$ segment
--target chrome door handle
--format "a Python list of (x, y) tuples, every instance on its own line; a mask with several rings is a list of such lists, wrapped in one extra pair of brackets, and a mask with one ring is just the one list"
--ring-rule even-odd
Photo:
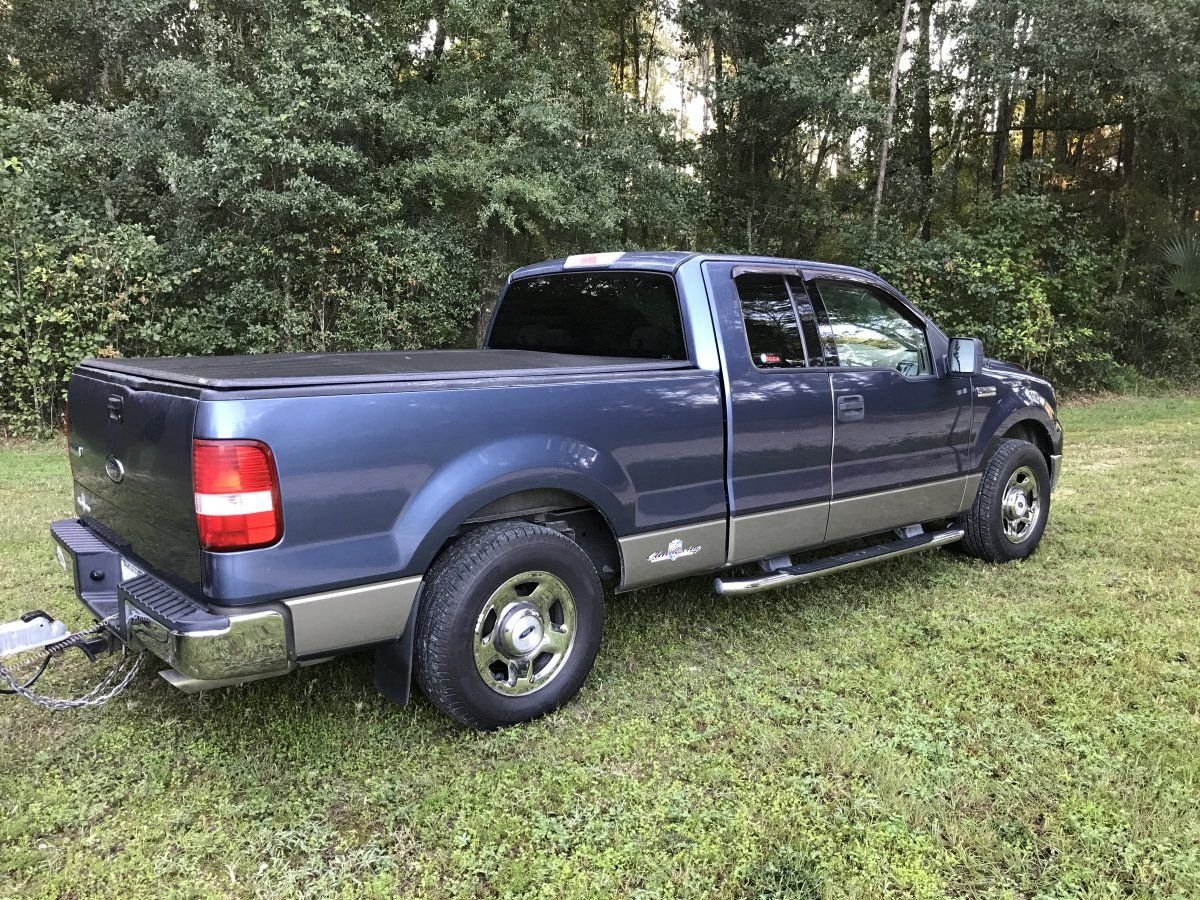
[(865, 417), (865, 403), (862, 395), (847, 395), (837, 398), (837, 421), (842, 422), (862, 421)]

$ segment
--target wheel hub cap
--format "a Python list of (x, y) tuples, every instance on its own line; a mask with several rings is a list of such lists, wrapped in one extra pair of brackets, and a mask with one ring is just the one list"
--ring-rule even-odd
[(1040, 495), (1040, 488), (1036, 475), (1030, 467), (1022, 466), (1011, 474), (1004, 491), (1002, 505), (1002, 523), (1004, 535), (1011, 543), (1018, 544), (1026, 540), (1032, 533), (1038, 523), (1041, 508)]
[(544, 636), (544, 630), (541, 615), (536, 609), (529, 605), (517, 604), (506, 613), (498, 630), (498, 643), (505, 653), (511, 656), (525, 656), (541, 644)]
[(544, 687), (561, 673), (575, 643), (577, 620), (576, 605), (572, 593), (562, 580), (548, 572), (530, 570), (506, 580), (486, 601), (476, 622), (473, 644), (474, 659), (479, 676), (488, 687), (499, 693), (515, 696), (529, 694)]

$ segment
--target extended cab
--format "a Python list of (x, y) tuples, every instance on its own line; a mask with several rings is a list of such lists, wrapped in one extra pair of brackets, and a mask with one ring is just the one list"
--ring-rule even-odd
[[(125, 643), (165, 661), (164, 678), (192, 691), (279, 674), (347, 651), (376, 649), (375, 682), (390, 698), (406, 701), (412, 672), (437, 707), (473, 727), (494, 727), (541, 715), (573, 697), (595, 661), (603, 622), (604, 582), (617, 592), (710, 572), (720, 593), (741, 594), (801, 582), (816, 575), (957, 541), (970, 554), (997, 562), (1033, 553), (1045, 528), (1063, 442), (1050, 384), (1014, 366), (984, 359), (978, 340), (948, 337), (884, 280), (856, 268), (781, 259), (673, 253), (587, 254), (514, 271), (501, 295), (481, 350), (84, 360), (71, 376), (69, 441), (77, 517), (52, 525), (60, 559), (83, 603)], [(791, 556), (827, 547), (823, 557), (798, 564)]]

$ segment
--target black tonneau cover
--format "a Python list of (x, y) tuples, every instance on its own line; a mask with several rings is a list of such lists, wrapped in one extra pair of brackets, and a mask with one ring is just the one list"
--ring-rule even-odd
[(117, 359), (86, 359), (82, 365), (92, 369), (217, 390), (499, 377), (522, 375), (586, 374), (590, 372), (641, 371), (689, 368), (693, 365), (687, 361), (587, 356), (519, 350), (486, 349), (482, 350), (445, 350), (267, 354), (236, 356)]

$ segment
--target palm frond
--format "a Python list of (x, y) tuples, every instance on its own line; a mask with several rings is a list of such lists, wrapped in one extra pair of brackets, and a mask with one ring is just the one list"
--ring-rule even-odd
[(1181, 296), (1189, 299), (1200, 298), (1200, 236), (1193, 234), (1184, 234), (1166, 241), (1163, 247), (1162, 258), (1164, 273), (1162, 285), (1163, 293), (1168, 300)]

